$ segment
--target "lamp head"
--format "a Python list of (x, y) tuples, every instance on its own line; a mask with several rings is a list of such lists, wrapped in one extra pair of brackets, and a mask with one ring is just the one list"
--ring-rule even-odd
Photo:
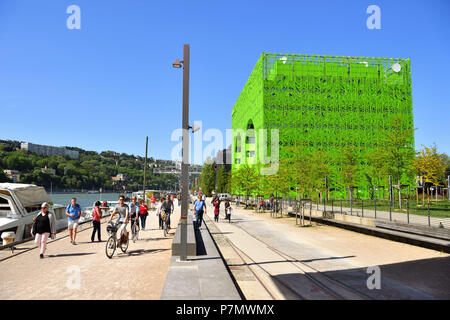
[(181, 68), (182, 66), (182, 61), (181, 61), (178, 59), (177, 59), (172, 63), (174, 64), (172, 64), (174, 68)]
[(200, 127), (194, 124), (192, 127), (189, 128), (191, 128), (193, 133), (194, 133), (199, 130), (200, 130)]

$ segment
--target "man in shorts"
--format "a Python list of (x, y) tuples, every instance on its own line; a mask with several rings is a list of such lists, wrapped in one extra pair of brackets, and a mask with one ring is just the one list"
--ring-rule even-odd
[(109, 221), (112, 221), (117, 212), (119, 215), (118, 221), (122, 222), (122, 223), (119, 227), (116, 234), (119, 240), (121, 234), (124, 228), (126, 232), (126, 227), (129, 217), (129, 206), (124, 203), (125, 197), (122, 195), (120, 195), (118, 201), (119, 199), (119, 203), (113, 210)]
[(76, 241), (75, 243), (77, 231), (80, 215), (81, 217), (81, 209), (80, 205), (76, 203), (77, 198), (72, 198), (71, 200), (71, 204), (69, 204), (66, 208), (66, 214), (68, 217), (68, 227), (70, 236), (70, 240), (73, 245), (76, 245)]

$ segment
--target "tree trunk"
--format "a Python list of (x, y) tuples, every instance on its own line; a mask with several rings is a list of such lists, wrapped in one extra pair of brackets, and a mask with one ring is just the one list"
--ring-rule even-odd
[(436, 185), (436, 205), (438, 201), (438, 188)]
[(399, 209), (402, 209), (402, 205), (401, 192), (401, 186), (400, 177), (398, 180), (399, 197)]
[(425, 194), (425, 184), (422, 188), (422, 206), (424, 206)]
[(418, 188), (416, 185), (416, 206), (418, 206)]

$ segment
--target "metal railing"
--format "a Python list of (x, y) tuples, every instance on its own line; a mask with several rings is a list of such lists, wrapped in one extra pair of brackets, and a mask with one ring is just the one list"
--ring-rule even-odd
[[(388, 200), (373, 199), (324, 199), (320, 200), (302, 199), (296, 199), (289, 197), (274, 199), (273, 204), (270, 205), (268, 199), (263, 199), (264, 205), (261, 207), (259, 202), (262, 198), (249, 197), (246, 201), (241, 197), (241, 204), (246, 203), (246, 207), (252, 207), (259, 211), (269, 211), (272, 218), (277, 218), (282, 217), (284, 212), (298, 214), (297, 220), (302, 217), (302, 211), (307, 210), (315, 210), (330, 214), (339, 214), (355, 216), (385, 221), (415, 225), (450, 229), (450, 203), (445, 201), (426, 201), (425, 203), (413, 201), (409, 199), (403, 199), (401, 209), (398, 201), (392, 202)], [(305, 203), (309, 203), (309, 208), (305, 208)]]

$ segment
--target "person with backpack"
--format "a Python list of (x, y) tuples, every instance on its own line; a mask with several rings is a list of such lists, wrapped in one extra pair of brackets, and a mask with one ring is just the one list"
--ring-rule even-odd
[(196, 216), (196, 228), (200, 228), (202, 223), (203, 218), (203, 214), (207, 212), (207, 208), (205, 202), (206, 201), (202, 199), (202, 194), (200, 194), (199, 193), (198, 198), (195, 202), (193, 208), (193, 212), (195, 218)]
[(214, 218), (215, 222), (218, 222), (219, 220), (220, 205), (220, 201), (217, 195), (213, 198), (214, 212)]
[(70, 240), (73, 245), (76, 245), (76, 237), (79, 220), (81, 216), (81, 209), (80, 205), (76, 203), (77, 199), (72, 197), (71, 201), (71, 205), (70, 203), (66, 208), (66, 214), (68, 217), (68, 227), (70, 236)]
[(146, 219), (148, 215), (148, 208), (146, 204), (145, 206), (144, 200), (140, 200), (140, 214), (139, 216), (141, 221), (141, 225), (143, 230), (145, 229), (146, 221)]
[(49, 211), (49, 206), (47, 202), (43, 202), (41, 206), (41, 210), (37, 216), (33, 220), (34, 222), (32, 230), (32, 234), (35, 235), (35, 243), (39, 245), (40, 251), (40, 258), (43, 260), (46, 249), (46, 244), (49, 236), (52, 235), (52, 238), (55, 238), (56, 234), (56, 220), (54, 214)]
[(102, 214), (102, 210), (100, 207), (101, 204), (100, 201), (96, 201), (95, 204), (92, 214), (93, 220), (92, 218), (93, 227), (93, 231), (91, 237), (91, 242), (94, 242), (95, 234), (97, 233), (99, 243), (100, 241), (101, 243), (101, 235), (100, 231)]

